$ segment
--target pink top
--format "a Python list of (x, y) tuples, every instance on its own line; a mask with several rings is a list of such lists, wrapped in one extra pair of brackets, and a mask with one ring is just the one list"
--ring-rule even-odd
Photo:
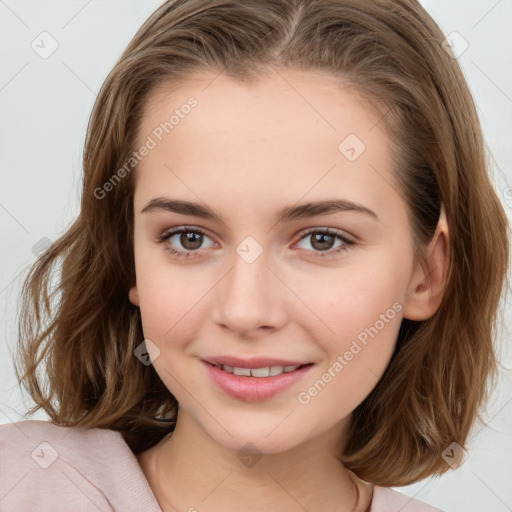
[[(0, 512), (84, 512), (88, 511), (151, 512), (162, 512), (136, 458), (119, 432), (105, 429), (92, 429), (60, 427), (48, 421), (28, 420), (0, 426)], [(407, 496), (390, 488), (375, 486), (370, 512), (440, 512), (439, 510)]]

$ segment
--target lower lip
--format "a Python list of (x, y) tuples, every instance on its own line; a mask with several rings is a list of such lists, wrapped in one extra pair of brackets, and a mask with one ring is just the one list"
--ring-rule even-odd
[(220, 368), (202, 361), (214, 383), (224, 392), (228, 395), (235, 398), (246, 401), (259, 401), (267, 399), (285, 390), (303, 378), (309, 371), (313, 365), (312, 364), (301, 367), (291, 372), (285, 372), (279, 375), (266, 377), (256, 377), (240, 376), (226, 372)]

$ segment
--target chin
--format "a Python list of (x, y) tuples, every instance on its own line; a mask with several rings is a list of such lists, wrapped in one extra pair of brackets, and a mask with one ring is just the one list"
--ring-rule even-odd
[(218, 444), (225, 448), (236, 452), (239, 457), (245, 454), (253, 452), (257, 455), (270, 454), (276, 454), (291, 450), (310, 438), (303, 436), (308, 433), (303, 426), (291, 424), (285, 425), (287, 421), (285, 414), (278, 418), (273, 417), (266, 421), (245, 417), (238, 420), (224, 421), (220, 424), (226, 424), (229, 434), (215, 422), (208, 422), (209, 424), (201, 426), (208, 436)]

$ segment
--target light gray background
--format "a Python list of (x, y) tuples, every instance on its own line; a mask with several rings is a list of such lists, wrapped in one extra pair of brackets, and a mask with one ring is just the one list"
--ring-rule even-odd
[[(69, 0), (0, 0), (0, 170), (1, 176), (0, 199), (1, 252), (0, 279), (0, 311), (3, 316), (0, 347), (1, 382), (0, 387), (0, 423), (20, 420), (29, 403), (17, 387), (12, 366), (12, 351), (16, 341), (15, 315), (20, 285), (20, 273), (35, 259), (33, 248), (45, 238), (55, 240), (71, 222), (78, 212), (82, 149), (87, 121), (97, 93), (111, 67), (143, 21), (160, 4), (160, 0), (131, 1)], [(449, 39), (454, 42), (456, 51), (466, 50), (458, 57), (475, 98), (487, 141), (493, 157), (493, 180), (510, 218), (512, 207), (512, 149), (512, 41), (511, 36), (512, 0), (423, 0), (423, 4), (440, 25), (446, 35), (458, 32)], [(512, 387), (511, 383), (512, 341), (508, 328), (511, 318), (510, 296), (503, 301), (502, 318), (504, 325), (500, 333), (502, 370), (500, 383), (485, 415), (491, 426), (476, 425), (469, 446), (468, 458), (460, 467), (439, 478), (432, 478), (398, 490), (451, 512), (512, 512)], [(59, 43), (56, 51), (44, 60), (30, 46), (45, 30)], [(37, 414), (33, 419), (46, 419), (45, 414)]]

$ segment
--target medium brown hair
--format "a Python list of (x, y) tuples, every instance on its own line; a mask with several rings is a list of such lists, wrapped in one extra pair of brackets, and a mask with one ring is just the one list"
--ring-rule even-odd
[[(496, 377), (497, 359), (493, 343), (500, 297), (505, 283), (509, 256), (507, 218), (490, 182), (485, 147), (475, 106), (457, 60), (441, 46), (445, 36), (421, 5), (413, 0), (170, 0), (161, 5), (140, 28), (102, 85), (89, 121), (83, 158), (84, 174), (80, 214), (72, 225), (33, 265), (23, 285), (17, 374), (37, 404), (29, 412), (43, 408), (56, 424), (114, 429), (122, 432), (135, 454), (149, 448), (174, 429), (177, 403), (151, 365), (145, 367), (133, 354), (143, 339), (140, 311), (128, 301), (128, 290), (135, 281), (133, 245), (133, 172), (128, 174), (102, 199), (95, 194), (131, 156), (147, 99), (162, 83), (175, 84), (197, 72), (222, 72), (247, 84), (259, 80), (272, 68), (311, 70), (337, 76), (344, 87), (353, 87), (374, 107), (393, 144), (394, 171), (407, 206), (417, 257), (424, 258), (424, 247), (433, 237), (443, 204), (450, 233), (448, 270), (442, 303), (432, 318), (419, 322), (403, 319), (392, 360), (381, 379), (366, 399), (355, 409), (341, 461), (360, 478), (379, 485), (406, 485), (450, 469), (440, 455), (454, 440), (463, 446)], [(59, 262), (58, 282), (51, 284), (52, 272)]]

